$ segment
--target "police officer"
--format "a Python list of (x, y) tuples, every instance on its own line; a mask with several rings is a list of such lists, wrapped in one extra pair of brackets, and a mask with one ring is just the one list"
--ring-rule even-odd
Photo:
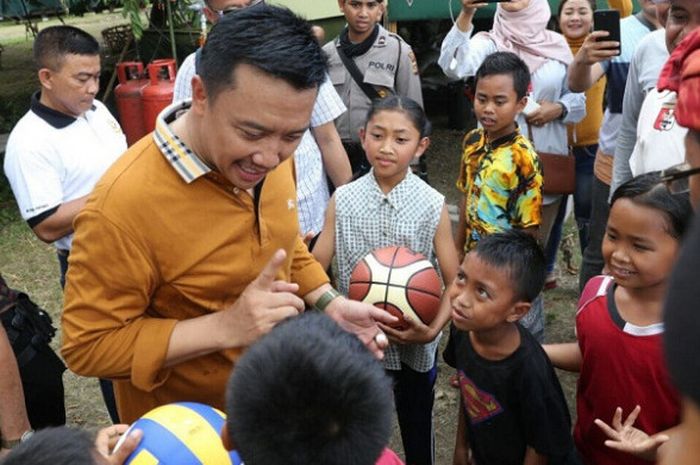
[(363, 174), (370, 170), (359, 140), (359, 130), (364, 124), (372, 99), (381, 98), (392, 93), (409, 97), (422, 105), (422, 95), (417, 63), (412, 49), (401, 37), (386, 30), (378, 22), (386, 10), (383, 0), (338, 0), (339, 8), (346, 18), (347, 26), (337, 38), (325, 45), (324, 50), (329, 57), (329, 71), (332, 82), (348, 110), (336, 120), (336, 126), (351, 162), (353, 174)]

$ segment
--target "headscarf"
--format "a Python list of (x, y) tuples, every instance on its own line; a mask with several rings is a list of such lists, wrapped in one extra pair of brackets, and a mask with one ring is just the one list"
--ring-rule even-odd
[(658, 83), (658, 89), (675, 91), (677, 95), (677, 102), (675, 112), (676, 119), (679, 124), (689, 129), (700, 131), (700, 28), (687, 36), (674, 50), (661, 72)]
[(551, 11), (547, 0), (530, 0), (529, 6), (517, 12), (509, 12), (503, 9), (500, 2), (497, 7), (491, 32), (482, 32), (478, 34), (490, 38), (496, 45), (499, 51), (512, 52), (519, 56), (527, 65), (531, 74), (544, 64), (550, 59), (554, 59), (568, 66), (573, 60), (573, 55), (563, 35), (546, 29), (551, 16)]

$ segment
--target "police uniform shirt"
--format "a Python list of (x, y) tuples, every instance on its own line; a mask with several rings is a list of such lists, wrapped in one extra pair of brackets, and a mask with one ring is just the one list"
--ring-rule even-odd
[[(33, 227), (55, 212), (61, 204), (89, 194), (102, 175), (127, 148), (126, 139), (118, 123), (102, 103), (94, 99), (92, 108), (78, 118), (58, 112), (39, 103), (39, 92), (32, 97), (30, 111), (24, 115), (13, 129), (7, 143), (4, 169), (23, 218)], [(58, 249), (70, 250), (73, 234), (58, 239), (54, 244)]]
[[(367, 53), (353, 58), (358, 68), (364, 76), (364, 82), (373, 86), (382, 95), (393, 93), (413, 99), (423, 105), (420, 79), (415, 56), (410, 46), (400, 37), (379, 26), (379, 32), (375, 41)], [(333, 84), (348, 110), (335, 121), (341, 139), (345, 142), (359, 142), (359, 129), (364, 126), (367, 113), (370, 107), (371, 101), (353, 79), (338, 55), (337, 49), (340, 45), (339, 37), (323, 46), (329, 58), (329, 73)]]

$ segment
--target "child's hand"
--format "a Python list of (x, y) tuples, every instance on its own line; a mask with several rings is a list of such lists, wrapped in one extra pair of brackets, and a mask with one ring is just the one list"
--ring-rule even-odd
[(118, 424), (100, 430), (97, 435), (95, 441), (95, 447), (98, 453), (104, 457), (109, 465), (122, 465), (133, 451), (137, 448), (143, 434), (141, 430), (134, 430), (116, 447), (122, 436), (128, 429), (130, 425)]
[(397, 329), (384, 325), (380, 325), (381, 329), (385, 332), (391, 342), (399, 344), (424, 344), (432, 341), (437, 336), (437, 332), (417, 319), (412, 318), (408, 316), (404, 316), (404, 320), (406, 323), (406, 329)]
[(629, 415), (626, 420), (622, 423), (622, 410), (619, 406), (615, 412), (612, 422), (612, 427), (608, 425), (600, 419), (595, 419), (595, 422), (610, 439), (605, 441), (606, 446), (619, 451), (630, 454), (642, 459), (655, 462), (657, 449), (665, 442), (669, 440), (669, 436), (665, 434), (661, 433), (650, 436), (642, 430), (638, 429), (633, 426), (642, 408), (638, 405)]

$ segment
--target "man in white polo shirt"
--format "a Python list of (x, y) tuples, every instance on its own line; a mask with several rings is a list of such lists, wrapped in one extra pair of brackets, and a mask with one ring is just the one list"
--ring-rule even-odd
[[(34, 232), (42, 241), (56, 245), (60, 267), (60, 282), (64, 285), (73, 235), (73, 220), (84, 205), (95, 184), (112, 164), (127, 148), (125, 137), (118, 123), (101, 102), (94, 99), (99, 89), (100, 65), (99, 44), (92, 36), (81, 30), (70, 26), (56, 26), (43, 29), (35, 40), (33, 49), (41, 90), (32, 96), (31, 107), (13, 129), (7, 143), (4, 169), (22, 215)], [(118, 420), (111, 383), (100, 379), (100, 386), (112, 420)]]
[(103, 104), (94, 98), (99, 88), (100, 65), (99, 44), (92, 36), (81, 30), (70, 26), (56, 26), (43, 29), (34, 42), (34, 54), (41, 90), (32, 96), (31, 107), (13, 129), (8, 139), (4, 168), (22, 216), (42, 241), (55, 244), (61, 268), (60, 280), (63, 287), (73, 233), (73, 220), (82, 207), (97, 181), (111, 164), (127, 149), (125, 137), (119, 125)]

